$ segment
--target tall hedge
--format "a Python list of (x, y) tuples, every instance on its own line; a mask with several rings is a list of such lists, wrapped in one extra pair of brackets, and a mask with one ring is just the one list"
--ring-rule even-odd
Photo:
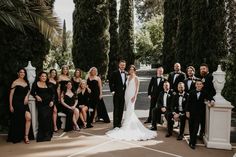
[(187, 66), (191, 64), (192, 66), (194, 63), (194, 61), (192, 59), (192, 42), (191, 37), (193, 29), (192, 31), (191, 9), (191, 0), (180, 0), (179, 7), (179, 18), (176, 43), (176, 61), (180, 63), (182, 65), (182, 69), (183, 71), (186, 67)]
[(108, 79), (112, 72), (117, 68), (118, 56), (119, 47), (118, 42), (118, 25), (117, 8), (117, 1), (115, 0), (109, 0), (109, 15), (110, 25), (109, 29), (110, 37), (110, 45), (109, 58), (108, 75)]
[(118, 24), (119, 22), (119, 58), (124, 59), (125, 59), (127, 63), (127, 68), (130, 64), (134, 64), (135, 57), (134, 54), (134, 10), (133, 12), (134, 8), (133, 0), (121, 0), (120, 2), (119, 19)]
[(1, 36), (0, 41), (0, 55), (1, 53), (0, 62), (0, 69), (1, 73), (0, 78), (0, 109), (1, 107), (0, 114), (0, 126), (8, 126), (8, 117), (9, 109), (9, 105), (8, 98), (10, 86), (13, 80), (17, 78), (17, 70), (21, 67), (27, 66), (29, 60), (32, 60), (32, 65), (36, 67), (38, 71), (42, 70), (43, 66), (43, 60), (44, 60), (49, 48), (49, 42), (44, 39), (43, 35), (38, 32), (38, 30), (27, 30), (27, 34), (22, 34), (22, 33), (8, 28), (1, 25), (0, 28), (0, 32)]
[(179, 13), (178, 9), (179, 5), (179, 1), (177, 0), (165, 0), (164, 5), (164, 25), (163, 23), (164, 31), (164, 37), (162, 53), (163, 53), (162, 63), (165, 69), (165, 72), (169, 72), (172, 71), (173, 67), (173, 65), (176, 61), (176, 46), (178, 22), (178, 13)]
[(73, 19), (73, 45), (72, 52), (73, 60), (75, 67), (81, 68), (83, 71), (87, 71), (93, 66), (97, 67), (100, 75), (105, 78), (107, 72), (108, 58), (109, 49), (110, 45), (109, 42), (110, 38), (109, 31), (109, 4), (107, 0), (81, 0), (77, 1), (75, 0), (75, 9)]

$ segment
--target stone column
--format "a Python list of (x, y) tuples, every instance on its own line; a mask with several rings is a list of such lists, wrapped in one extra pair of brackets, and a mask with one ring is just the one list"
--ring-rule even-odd
[[(29, 97), (29, 107), (31, 112), (32, 122), (32, 126), (35, 139), (37, 134), (38, 128), (38, 114), (36, 106), (35, 99), (31, 94)], [(29, 61), (27, 67), (25, 67), (25, 68), (27, 72), (27, 77), (30, 85), (30, 89), (31, 88), (34, 81), (35, 81), (36, 73), (36, 68), (31, 65), (31, 61)]]
[(231, 119), (231, 111), (233, 107), (230, 102), (226, 101), (221, 94), (222, 89), (224, 88), (225, 80), (225, 72), (222, 71), (220, 65), (218, 65), (218, 69), (213, 74), (214, 79), (213, 80), (214, 87), (216, 90), (216, 94), (214, 97), (215, 101), (215, 105), (211, 107), (206, 106), (206, 132), (204, 138), (204, 142), (208, 148), (226, 149), (228, 150), (232, 149), (232, 147), (230, 143), (230, 139)]

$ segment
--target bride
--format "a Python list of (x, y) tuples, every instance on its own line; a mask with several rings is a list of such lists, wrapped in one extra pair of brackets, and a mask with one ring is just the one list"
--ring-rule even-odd
[(129, 75), (127, 79), (126, 84), (125, 99), (126, 111), (123, 123), (121, 128), (115, 128), (112, 130), (107, 132), (106, 134), (110, 137), (116, 139), (131, 141), (132, 140), (138, 141), (139, 140), (147, 140), (153, 138), (157, 136), (157, 133), (146, 128), (143, 125), (139, 120), (134, 111), (135, 103), (137, 96), (139, 88), (139, 81), (137, 76), (136, 75), (136, 69), (134, 65), (131, 65), (129, 69)]

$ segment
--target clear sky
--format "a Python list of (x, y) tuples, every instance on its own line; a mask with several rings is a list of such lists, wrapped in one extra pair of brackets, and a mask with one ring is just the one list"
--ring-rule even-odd
[[(67, 30), (71, 30), (72, 31), (73, 29), (72, 16), (74, 9), (74, 5), (73, 0), (55, 0), (54, 9), (54, 10), (56, 14), (60, 19), (62, 24), (63, 24), (63, 21), (65, 18), (66, 22), (66, 26)], [(135, 15), (135, 20), (134, 25), (135, 29), (139, 28), (137, 17)], [(118, 0), (117, 7), (118, 9), (119, 7), (119, 2)]]
[(56, 15), (60, 18), (62, 25), (63, 23), (64, 18), (66, 21), (66, 26), (67, 30), (71, 30), (72, 32), (73, 25), (72, 20), (72, 16), (74, 9), (74, 5), (73, 0), (55, 0), (54, 8)]

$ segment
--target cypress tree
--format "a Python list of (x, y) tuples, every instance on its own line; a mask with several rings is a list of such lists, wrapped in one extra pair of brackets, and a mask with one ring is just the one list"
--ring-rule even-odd
[(106, 76), (107, 70), (108, 61), (109, 45), (110, 36), (109, 35), (109, 6), (107, 0), (80, 0), (78, 1), (74, 0), (75, 5), (75, 9), (73, 19), (73, 46), (72, 50), (73, 62), (75, 66), (80, 68), (84, 71), (88, 71), (93, 66), (97, 67), (99, 73), (103, 78)]
[(236, 106), (236, 84), (235, 79), (236, 81), (236, 74), (235, 76), (236, 70), (236, 65), (235, 67), (236, 59), (236, 3), (235, 1), (227, 0), (226, 3), (226, 8), (228, 15), (226, 19), (227, 23), (227, 29), (228, 49), (228, 55), (226, 59), (226, 81), (225, 86), (222, 92), (223, 96), (235, 106)]
[(135, 57), (134, 54), (134, 18), (133, 11), (134, 7), (133, 0), (121, 0), (120, 8), (119, 13), (119, 57), (126, 60), (127, 64), (127, 67), (132, 64), (134, 64)]
[(164, 25), (163, 23), (164, 31), (164, 37), (162, 53), (163, 53), (162, 63), (165, 69), (165, 73), (166, 71), (167, 73), (173, 70), (173, 66), (176, 61), (176, 57), (175, 59), (176, 53), (176, 40), (178, 25), (178, 0), (165, 0), (164, 5)]
[(118, 56), (119, 45), (118, 44), (118, 28), (117, 11), (117, 1), (115, 0), (109, 0), (109, 14), (110, 26), (109, 30), (110, 36), (110, 47), (109, 58), (108, 75), (108, 79), (112, 72), (117, 68)]
[(191, 11), (191, 0), (180, 0), (179, 9), (179, 24), (177, 32), (176, 52), (176, 61), (180, 63), (182, 66), (183, 71), (189, 64), (194, 65), (194, 63), (192, 59), (192, 44), (191, 40), (192, 30)]
[(65, 18), (63, 22), (63, 26), (62, 39), (62, 55), (63, 57), (63, 53), (67, 51), (67, 38), (66, 27), (66, 23)]
[(192, 43), (193, 63), (194, 61), (196, 67), (199, 67), (200, 64), (204, 62), (208, 64), (209, 66), (210, 71), (212, 71), (216, 70), (217, 66), (217, 64), (219, 64), (221, 59), (226, 56), (226, 52), (225, 23), (225, 12), (224, 7), (225, 9), (224, 1), (222, 0), (207, 1), (203, 0), (199, 0), (197, 1), (192, 1), (192, 30), (193, 28), (192, 37)]
[(223, 58), (225, 58), (227, 54), (227, 50), (226, 45), (227, 45), (226, 41), (226, 24), (225, 20), (226, 16), (225, 5), (225, 0), (209, 0), (208, 11), (208, 17), (207, 15), (208, 23), (209, 34), (208, 38), (207, 55), (209, 54), (210, 55), (206, 57), (206, 62), (209, 64), (210, 70), (214, 71), (217, 69), (217, 65), (221, 63)]

